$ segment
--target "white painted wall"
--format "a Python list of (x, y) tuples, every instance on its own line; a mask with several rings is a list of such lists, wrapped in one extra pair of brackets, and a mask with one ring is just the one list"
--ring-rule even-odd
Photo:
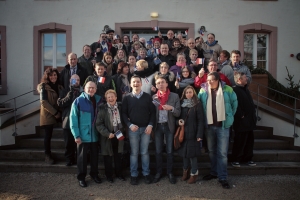
[[(98, 40), (99, 34), (106, 24), (113, 28), (115, 23), (137, 21), (147, 21), (151, 20), (150, 13), (155, 11), (159, 13), (158, 20), (163, 21), (191, 22), (195, 24), (196, 31), (201, 26), (205, 26), (208, 32), (212, 32), (216, 34), (216, 38), (224, 49), (230, 50), (238, 48), (238, 26), (254, 23), (261, 23), (278, 27), (277, 77), (279, 81), (286, 85), (287, 83), (285, 79), (286, 75), (285, 66), (288, 66), (291, 74), (300, 74), (300, 62), (294, 58), (290, 58), (290, 53), (296, 54), (300, 52), (300, 41), (299, 37), (300, 29), (299, 23), (300, 17), (300, 0), (285, 0), (261, 2), (257, 1), (229, 0), (167, 0), (163, 1), (159, 0), (108, 0), (68, 0), (50, 1), (20, 0), (7, 0), (5, 1), (0, 1), (0, 25), (6, 26), (7, 34), (8, 95), (0, 95), (0, 102), (25, 92), (33, 89), (33, 26), (53, 22), (70, 25), (72, 25), (72, 46), (75, 53), (81, 55), (82, 46)], [(30, 95), (23, 98), (30, 99), (36, 99), (36, 95)]]
[(259, 109), (258, 116), (262, 119), (256, 124), (260, 126), (273, 127), (273, 135), (286, 137), (293, 138), (294, 133), (297, 133), (299, 137), (294, 139), (294, 145), (299, 147), (300, 145), (300, 127), (295, 126), (297, 127), (296, 128), (294, 132), (294, 125), (285, 121), (275, 117)]

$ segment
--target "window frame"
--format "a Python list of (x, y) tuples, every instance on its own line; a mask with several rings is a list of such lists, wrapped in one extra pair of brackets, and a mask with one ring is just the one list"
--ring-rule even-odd
[[(33, 53), (33, 88), (36, 88), (37, 85), (41, 79), (42, 75), (42, 68), (41, 68), (43, 60), (42, 56), (42, 44), (43, 46), (42, 38), (42, 34), (45, 33), (58, 33), (65, 32), (66, 34), (66, 54), (70, 53), (72, 48), (72, 43), (71, 45), (72, 37), (72, 25), (66, 25), (52, 22), (52, 23), (43, 24), (38, 26), (34, 26), (33, 29), (33, 44), (34, 48)], [(38, 92), (33, 92), (38, 95)], [(67, 62), (67, 55), (66, 57), (66, 64)]]
[(0, 95), (6, 95), (7, 93), (7, 60), (6, 43), (6, 26), (0, 26), (1, 40), (1, 82)]
[(265, 33), (269, 35), (269, 44), (267, 48), (268, 48), (268, 66), (266, 67), (275, 79), (277, 76), (277, 44), (278, 32), (278, 28), (273, 26), (268, 25), (259, 23), (252, 23), (254, 24), (240, 25), (239, 28), (239, 49), (241, 53), (241, 60), (243, 60), (244, 54), (244, 34), (247, 33)]

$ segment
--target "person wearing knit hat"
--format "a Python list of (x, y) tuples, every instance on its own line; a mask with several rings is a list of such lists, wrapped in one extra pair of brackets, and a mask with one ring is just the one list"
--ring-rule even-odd
[(107, 39), (108, 41), (112, 43), (114, 36), (115, 31), (111, 29), (110, 29), (106, 31)]

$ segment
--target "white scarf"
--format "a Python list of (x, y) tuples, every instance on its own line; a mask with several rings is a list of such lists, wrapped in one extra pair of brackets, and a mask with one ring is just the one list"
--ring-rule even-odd
[[(218, 92), (217, 90), (216, 98), (216, 102), (217, 120), (218, 122), (223, 121), (225, 121), (225, 106), (223, 92), (222, 88), (221, 83), (219, 83)], [(212, 106), (212, 100), (211, 89), (212, 88), (208, 87), (208, 92), (207, 109), (207, 119), (208, 125), (213, 124)]]

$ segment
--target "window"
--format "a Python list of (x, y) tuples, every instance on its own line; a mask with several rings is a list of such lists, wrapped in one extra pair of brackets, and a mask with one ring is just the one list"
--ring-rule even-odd
[(269, 39), (268, 34), (247, 33), (244, 34), (244, 59), (253, 64), (254, 66), (263, 68), (267, 70), (268, 70), (268, 37)]
[(275, 79), (277, 76), (277, 27), (259, 23), (253, 23), (255, 24), (241, 25), (239, 27), (239, 50), (241, 51), (242, 59), (247, 58), (245, 59), (250, 60), (259, 67), (262, 67), (269, 71)]
[(34, 40), (34, 50), (33, 54), (34, 60), (34, 69), (33, 71), (34, 75), (33, 88), (36, 88), (36, 86), (39, 82), (45, 69), (48, 67), (56, 67), (60, 70), (67, 64), (67, 60), (66, 55), (71, 52), (71, 42), (72, 34), (71, 36), (72, 29), (72, 25), (67, 25), (55, 23), (48, 23), (38, 26), (34, 26), (33, 36)]
[(0, 26), (0, 94), (7, 94), (7, 71), (6, 54), (6, 27), (4, 26)]
[(48, 67), (52, 67), (57, 68), (60, 70), (66, 65), (66, 33), (43, 33), (42, 36), (43, 45), (42, 46), (42, 51), (43, 59), (42, 64), (43, 62), (42, 74)]

